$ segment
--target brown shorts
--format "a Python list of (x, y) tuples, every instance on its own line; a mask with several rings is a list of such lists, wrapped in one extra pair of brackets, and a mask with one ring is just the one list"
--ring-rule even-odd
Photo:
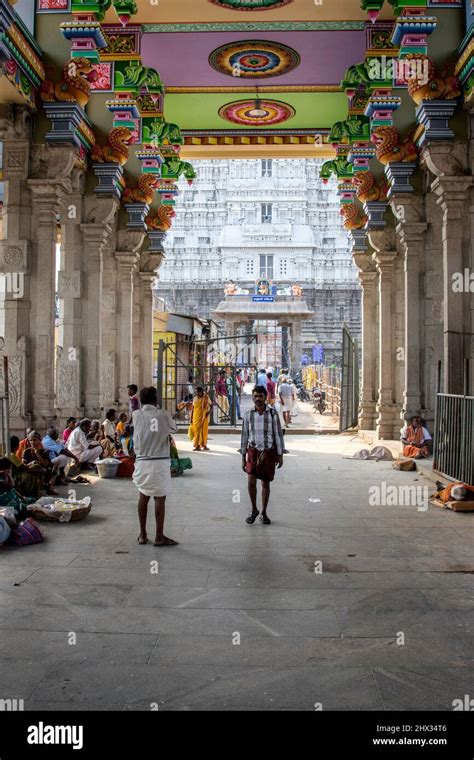
[(275, 472), (278, 456), (276, 448), (263, 451), (259, 451), (255, 448), (249, 447), (246, 453), (246, 473), (254, 475), (259, 479), (268, 482), (274, 481)]

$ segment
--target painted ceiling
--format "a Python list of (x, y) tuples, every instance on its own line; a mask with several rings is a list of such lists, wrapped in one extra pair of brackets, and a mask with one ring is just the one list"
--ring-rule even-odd
[[(232, 4), (247, 5), (246, 1), (232, 0), (137, 0), (138, 11), (129, 24), (141, 31), (140, 53), (143, 64), (158, 71), (166, 89), (165, 120), (179, 124), (184, 134), (193, 139), (202, 135), (268, 134), (308, 135), (308, 145), (326, 134), (331, 125), (347, 117), (347, 98), (340, 88), (341, 79), (351, 65), (364, 59), (366, 47), (366, 13), (360, 10), (360, 0), (296, 0), (283, 4), (265, 0), (251, 0), (252, 10), (231, 9)], [(69, 46), (59, 30), (59, 23), (71, 19), (66, 13), (39, 13), (36, 18), (36, 35), (39, 43), (46, 53), (46, 63), (61, 69), (68, 56)], [(95, 92), (88, 106), (88, 113), (99, 135), (109, 131), (112, 122), (105, 103), (111, 98), (106, 84), (101, 92)], [(431, 50), (442, 44), (443, 35), (436, 32), (430, 40)], [(117, 28), (117, 17), (111, 10), (106, 16), (104, 30), (111, 23)], [(113, 63), (103, 65), (104, 80), (113, 78)], [(386, 2), (380, 20), (391, 17), (391, 6)], [(52, 7), (57, 0), (35, 0)], [(323, 154), (322, 147), (315, 151)]]
[[(138, 14), (133, 17), (134, 23), (151, 24), (155, 23), (166, 24), (243, 22), (248, 23), (288, 22), (301, 21), (366, 21), (366, 13), (360, 9), (360, 0), (322, 0), (316, 4), (315, 0), (293, 0), (285, 4), (281, 2), (277, 4), (274, 0), (240, 0), (241, 6), (253, 6), (254, 10), (232, 9), (236, 0), (165, 0), (136, 0)], [(115, 24), (117, 18), (111, 10), (105, 20)], [(386, 9), (379, 18), (391, 18), (390, 9)]]

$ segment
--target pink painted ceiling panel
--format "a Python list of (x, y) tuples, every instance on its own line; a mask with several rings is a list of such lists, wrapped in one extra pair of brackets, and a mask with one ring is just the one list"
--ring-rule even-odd
[[(253, 32), (246, 35), (245, 32), (223, 33), (219, 32), (187, 33), (145, 33), (142, 39), (142, 59), (144, 64), (158, 70), (165, 85), (169, 87), (206, 87), (270, 85), (280, 86), (315, 85), (332, 85), (339, 84), (347, 68), (355, 62), (363, 61), (365, 53), (365, 32), (359, 31), (276, 32)], [(217, 48), (228, 43), (246, 40), (261, 40), (277, 42), (293, 48), (301, 56), (301, 63), (293, 70), (280, 76), (252, 79), (229, 76), (213, 69), (209, 64), (209, 55)]]

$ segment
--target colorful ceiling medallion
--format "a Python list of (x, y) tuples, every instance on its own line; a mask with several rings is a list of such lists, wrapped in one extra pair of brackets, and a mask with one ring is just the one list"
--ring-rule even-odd
[(270, 10), (287, 5), (293, 2), (293, 0), (210, 0), (208, 1), (225, 9), (243, 11), (259, 11)]
[(295, 111), (291, 105), (279, 101), (262, 99), (257, 98), (253, 100), (243, 101), (236, 101), (222, 106), (219, 110), (219, 116), (224, 119), (233, 123), (243, 126), (270, 126), (282, 123), (294, 117)]
[(278, 76), (289, 72), (297, 67), (300, 62), (300, 56), (295, 50), (280, 43), (261, 40), (253, 40), (249, 41), (241, 41), (227, 44), (218, 48), (212, 52), (209, 58), (210, 65), (219, 72), (237, 78), (257, 78)]

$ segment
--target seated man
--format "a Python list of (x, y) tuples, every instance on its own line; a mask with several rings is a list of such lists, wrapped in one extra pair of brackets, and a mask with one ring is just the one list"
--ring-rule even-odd
[(80, 462), (75, 455), (69, 451), (67, 449), (64, 443), (58, 440), (59, 436), (58, 431), (54, 426), (48, 428), (47, 435), (42, 439), (42, 444), (48, 455), (53, 466), (59, 470), (59, 478), (58, 485), (65, 485), (65, 469), (71, 459), (78, 463)]
[(401, 431), (401, 440), (403, 444), (403, 454), (405, 457), (419, 459), (429, 457), (432, 438), (428, 431), (423, 425), (423, 419), (418, 415), (411, 417), (411, 424), (404, 427)]
[(87, 437), (90, 432), (91, 424), (90, 419), (84, 417), (80, 422), (77, 428), (75, 428), (69, 437), (68, 442), (68, 449), (78, 460), (81, 465), (87, 466), (101, 456), (103, 452), (102, 448), (98, 443), (89, 441)]
[(115, 423), (116, 415), (116, 411), (112, 408), (107, 411), (104, 421), (102, 423), (102, 436), (99, 440), (104, 452), (104, 456), (109, 457), (113, 456), (116, 446), (115, 447), (116, 437), (116, 427)]

